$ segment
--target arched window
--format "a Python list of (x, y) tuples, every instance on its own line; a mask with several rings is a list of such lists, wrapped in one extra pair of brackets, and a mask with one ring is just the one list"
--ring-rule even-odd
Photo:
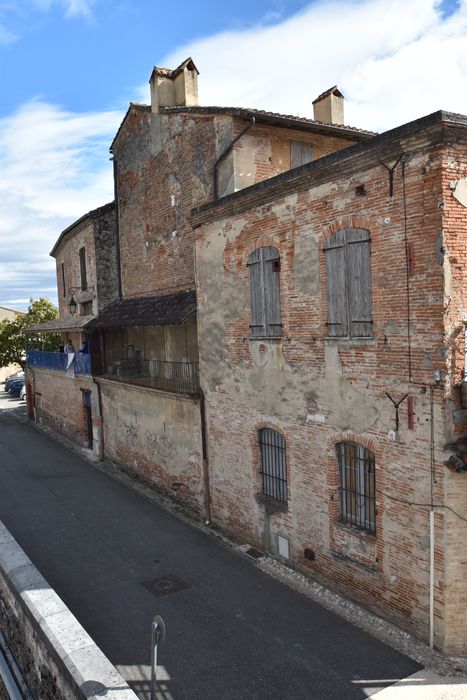
[(260, 471), (262, 478), (262, 491), (263, 495), (277, 502), (287, 502), (287, 479), (285, 438), (275, 430), (268, 428), (258, 430), (258, 435), (261, 459)]
[(375, 517), (375, 461), (374, 454), (364, 446), (358, 443), (345, 441), (336, 444), (336, 452), (340, 475), (340, 495), (341, 517), (343, 521), (374, 533), (376, 528)]
[(326, 261), (328, 316), (328, 337), (372, 337), (371, 267), (370, 262), (370, 235), (367, 229), (346, 229), (336, 233), (327, 240), (324, 246)]
[(263, 247), (257, 249), (249, 256), (248, 260), (250, 283), (251, 307), (251, 332), (254, 337), (274, 337), (282, 335), (282, 329), (280, 307), (280, 258), (278, 250), (273, 247)]

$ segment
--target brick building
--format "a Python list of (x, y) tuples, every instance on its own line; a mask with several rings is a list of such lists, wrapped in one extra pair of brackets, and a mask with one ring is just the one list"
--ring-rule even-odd
[[(83, 323), (93, 349), (91, 415), (100, 439), (96, 451), (228, 531), (321, 580), (440, 646), (448, 653), (467, 654), (466, 596), (462, 584), (467, 572), (465, 544), (467, 508), (463, 440), (467, 417), (462, 406), (464, 343), (465, 192), (467, 179), (466, 118), (440, 112), (379, 136), (343, 125), (343, 97), (335, 86), (316, 99), (314, 120), (232, 107), (200, 107), (197, 103), (197, 70), (191, 58), (174, 70), (155, 67), (151, 76), (151, 106), (131, 104), (112, 145), (116, 194), (115, 295), (96, 317)], [(57, 257), (59, 292), (63, 258)], [(50, 387), (57, 378), (48, 370)], [(51, 413), (46, 419), (60, 428)]]
[(70, 341), (76, 353), (67, 370), (68, 359), (64, 353), (44, 351), (30, 347), (27, 352), (29, 395), (29, 409), (38, 421), (50, 425), (59, 431), (72, 436), (77, 442), (93, 449), (96, 455), (102, 455), (102, 432), (97, 388), (91, 375), (91, 357), (98, 357), (98, 347), (86, 357), (78, 353), (87, 337), (85, 326), (93, 317), (101, 312), (118, 295), (117, 278), (117, 251), (115, 233), (115, 206), (112, 202), (86, 214), (63, 231), (59, 237), (51, 252), (56, 261), (57, 288), (60, 317), (25, 330), (35, 338), (38, 332), (59, 334), (63, 346)]
[[(251, 544), (266, 550), (427, 639), (432, 631), (435, 644), (451, 654), (467, 653), (467, 548), (467, 489), (464, 442), (467, 413), (462, 407), (461, 389), (464, 369), (464, 347), (466, 239), (467, 118), (439, 112), (195, 209), (191, 220), (196, 227), (197, 287), (201, 382), (207, 405), (207, 434), (213, 521)], [(434, 510), (434, 537), (430, 538), (430, 510)], [(430, 587), (430, 563), (434, 563), (433, 580)]]

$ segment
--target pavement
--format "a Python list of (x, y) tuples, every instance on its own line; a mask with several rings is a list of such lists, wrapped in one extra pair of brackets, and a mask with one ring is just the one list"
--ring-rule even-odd
[(13, 536), (93, 639), (141, 698), (149, 698), (150, 628), (153, 615), (162, 614), (168, 634), (158, 654), (158, 698), (166, 700), (358, 700), (375, 696), (379, 700), (448, 700), (467, 699), (467, 681), (461, 678), (442, 678), (261, 571), (255, 563), (211, 533), (197, 527), (101, 471), (83, 457), (27, 422), (23, 403), (0, 395), (0, 517)]

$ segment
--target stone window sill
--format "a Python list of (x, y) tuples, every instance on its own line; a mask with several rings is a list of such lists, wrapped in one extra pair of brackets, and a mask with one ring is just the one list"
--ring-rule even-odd
[(377, 338), (373, 336), (369, 337), (334, 337), (328, 336), (324, 339), (326, 344), (345, 344), (348, 346), (362, 346), (360, 345), (377, 346)]
[(276, 501), (262, 493), (258, 493), (254, 495), (257, 503), (264, 505), (266, 510), (268, 514), (272, 514), (277, 512), (281, 512), (283, 513), (288, 512), (288, 503)]

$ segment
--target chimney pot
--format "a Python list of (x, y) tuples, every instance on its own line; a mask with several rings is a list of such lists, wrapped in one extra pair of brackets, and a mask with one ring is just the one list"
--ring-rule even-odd
[(151, 106), (152, 112), (159, 112), (160, 108), (168, 107), (189, 106), (194, 106), (198, 105), (198, 94), (197, 77), (199, 73), (192, 59), (188, 58), (174, 70), (154, 66), (149, 82), (151, 91)]
[(338, 90), (337, 86), (334, 86), (317, 97), (313, 102), (314, 120), (333, 124), (344, 125), (344, 95)]

